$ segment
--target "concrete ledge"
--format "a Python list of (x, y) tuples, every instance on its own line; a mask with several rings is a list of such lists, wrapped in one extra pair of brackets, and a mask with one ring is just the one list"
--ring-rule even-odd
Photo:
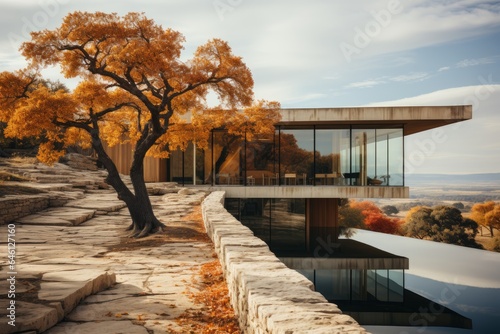
[(409, 187), (385, 186), (235, 186), (215, 185), (209, 187), (210, 191), (225, 191), (225, 198), (409, 198)]
[(351, 316), (342, 314), (336, 305), (330, 303), (320, 294), (314, 291), (313, 284), (301, 274), (286, 267), (269, 249), (266, 244), (225, 210), (223, 204), (225, 192), (219, 191), (213, 193), (206, 198), (202, 205), (203, 216), (207, 233), (214, 242), (215, 248), (222, 265), (229, 290), (231, 301), (239, 320), (240, 326), (243, 332), (249, 334), (272, 333), (270, 334), (315, 333), (367, 333)]

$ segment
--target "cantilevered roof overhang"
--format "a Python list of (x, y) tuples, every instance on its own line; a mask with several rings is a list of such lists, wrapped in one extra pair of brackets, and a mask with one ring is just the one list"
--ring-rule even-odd
[(472, 105), (457, 105), (455, 106), (408, 106), (386, 107), (361, 107), (327, 108), (303, 108), (281, 109), (282, 120), (276, 125), (365, 125), (374, 126), (379, 125), (384, 126), (393, 125), (398, 127), (402, 126), (404, 130), (404, 135), (409, 135), (423, 131), (471, 119), (472, 117)]

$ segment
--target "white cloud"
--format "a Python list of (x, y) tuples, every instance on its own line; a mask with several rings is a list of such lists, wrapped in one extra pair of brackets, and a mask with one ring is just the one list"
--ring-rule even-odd
[(391, 81), (399, 82), (414, 81), (421, 81), (429, 78), (429, 73), (425, 72), (418, 72), (416, 73), (412, 73), (407, 75), (403, 75), (395, 76), (390, 78)]
[[(357, 38), (359, 47), (365, 39), (367, 45), (360, 48), (360, 52), (353, 57), (368, 58), (375, 55), (385, 54), (415, 49), (436, 44), (450, 42), (465, 38), (469, 38), (485, 34), (492, 31), (500, 26), (500, 7), (484, 0), (441, 1), (426, 0), (422, 1), (400, 1), (402, 11), (391, 15), (389, 19), (384, 22), (372, 13), (383, 13), (387, 8), (388, 2), (380, 1), (374, 1), (369, 4), (352, 1), (357, 7), (365, 9), (356, 16), (349, 16), (349, 20), (342, 29), (347, 32), (343, 35), (351, 37), (343, 41), (354, 46)], [(379, 22), (379, 31), (372, 28)], [(364, 32), (365, 37), (361, 36)]]
[(465, 59), (457, 63), (456, 66), (458, 68), (462, 68), (471, 66), (475, 66), (488, 64), (495, 63), (495, 61), (493, 57), (484, 57), (486, 58), (470, 59)]
[(373, 79), (369, 79), (361, 81), (351, 83), (343, 87), (348, 89), (352, 88), (369, 88), (374, 87), (378, 85), (385, 84), (392, 82), (401, 82), (401, 83), (405, 82), (422, 81), (430, 78), (430, 74), (426, 72), (412, 72), (412, 73), (393, 76), (384, 76), (379, 78)]
[(450, 70), (450, 67), (448, 66), (444, 66), (446, 67), (442, 67), (438, 69), (438, 73), (439, 72)]
[(386, 81), (377, 79), (371, 79), (367, 80), (356, 82), (351, 83), (344, 87), (347, 88), (370, 88), (375, 86), (378, 85), (386, 83)]
[(284, 103), (294, 104), (310, 100), (313, 100), (325, 97), (326, 95), (327, 94), (317, 93), (312, 93), (308, 94), (304, 94), (306, 95), (290, 98), (288, 98), (282, 101)]

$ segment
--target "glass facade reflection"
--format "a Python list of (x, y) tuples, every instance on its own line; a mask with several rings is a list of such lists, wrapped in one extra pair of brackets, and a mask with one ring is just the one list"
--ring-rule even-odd
[[(311, 254), (316, 257), (323, 257), (318, 254), (308, 252), (306, 217), (306, 200), (302, 199), (237, 198), (225, 198), (225, 209), (243, 224), (251, 229), (255, 236), (266, 242), (271, 250), (277, 254)], [(389, 302), (404, 302), (404, 270), (386, 269), (369, 270), (365, 269), (316, 269), (296, 270), (314, 283), (316, 291), (320, 292), (328, 301), (366, 301)], [(350, 257), (346, 252), (345, 256)]]
[(404, 302), (404, 270), (367, 270), (349, 269), (327, 270), (314, 270), (296, 270), (314, 283), (316, 290), (322, 294), (328, 301), (372, 301), (398, 303)]
[(208, 149), (202, 150), (194, 144), (190, 144), (184, 153), (178, 150), (171, 152), (167, 180), (187, 184), (253, 185), (312, 185), (317, 186), (330, 185), (375, 186), (404, 186), (404, 140), (402, 128), (375, 128), (353, 127), (345, 128), (277, 126), (276, 134), (257, 136), (250, 142), (221, 130), (213, 130)]
[(225, 206), (228, 211), (244, 225), (250, 228), (255, 235), (267, 243), (271, 249), (290, 250), (298, 251), (306, 249), (306, 232), (305, 199), (270, 199), (258, 198), (237, 199), (227, 198), (225, 201)]

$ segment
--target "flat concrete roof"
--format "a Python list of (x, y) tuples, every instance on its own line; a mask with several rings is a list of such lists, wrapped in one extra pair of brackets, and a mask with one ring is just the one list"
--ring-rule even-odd
[(395, 186), (310, 186), (306, 185), (292, 186), (249, 186), (227, 185), (215, 185), (206, 187), (211, 191), (224, 191), (226, 194), (226, 198), (409, 198), (409, 187)]
[(385, 107), (358, 107), (324, 108), (290, 108), (281, 110), (282, 118), (278, 125), (349, 125), (387, 125), (402, 126), (404, 130), (404, 135), (408, 135), (423, 131), (458, 122), (471, 119), (472, 117), (472, 105), (457, 105), (455, 106), (407, 106)]

